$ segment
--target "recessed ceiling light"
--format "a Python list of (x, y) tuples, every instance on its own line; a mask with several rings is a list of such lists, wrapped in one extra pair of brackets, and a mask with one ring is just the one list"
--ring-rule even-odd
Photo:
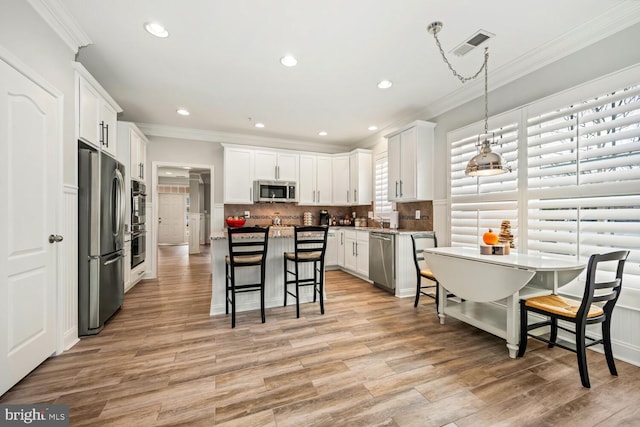
[(181, 108), (177, 110), (177, 113), (183, 116), (189, 116), (190, 114), (190, 112), (188, 110)]
[(317, 133), (319, 134), (318, 135), (322, 136), (326, 136), (329, 134), (325, 131), (321, 131)]
[(284, 66), (291, 67), (295, 66), (297, 64), (297, 60), (294, 56), (290, 55), (285, 55), (287, 56), (282, 57), (280, 61)]
[(382, 80), (377, 84), (378, 88), (382, 89), (386, 89), (391, 87), (394, 84), (389, 80)]
[(255, 126), (257, 128), (263, 128), (266, 126), (262, 123), (256, 123)]
[(172, 175), (173, 173), (169, 171), (166, 171), (165, 174), (168, 175)]
[(372, 126), (374, 125), (368, 127), (369, 132), (370, 131), (374, 131), (378, 129), (377, 126)]
[(149, 22), (145, 24), (145, 30), (151, 34), (157, 37), (161, 38), (165, 38), (169, 36), (169, 34), (165, 27), (158, 23), (154, 22)]
[(193, 169), (191, 167), (187, 166), (186, 166), (182, 168), (188, 170)]

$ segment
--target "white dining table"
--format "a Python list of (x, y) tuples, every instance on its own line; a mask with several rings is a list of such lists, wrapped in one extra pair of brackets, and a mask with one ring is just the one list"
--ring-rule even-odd
[[(510, 357), (515, 359), (518, 349), (520, 323), (519, 312), (519, 299), (557, 293), (559, 288), (575, 279), (584, 269), (586, 264), (569, 256), (512, 253), (508, 255), (481, 255), (478, 248), (457, 247), (426, 248), (424, 252), (425, 259), (440, 285), (440, 323), (444, 325), (447, 315), (460, 320), (505, 339)], [(447, 294), (454, 294), (456, 298), (448, 298)]]

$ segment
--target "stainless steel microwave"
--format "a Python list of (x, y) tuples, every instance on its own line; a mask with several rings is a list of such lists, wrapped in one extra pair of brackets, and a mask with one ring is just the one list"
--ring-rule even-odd
[(261, 181), (254, 181), (253, 196), (254, 194), (254, 202), (297, 202), (296, 182), (272, 181), (259, 180)]

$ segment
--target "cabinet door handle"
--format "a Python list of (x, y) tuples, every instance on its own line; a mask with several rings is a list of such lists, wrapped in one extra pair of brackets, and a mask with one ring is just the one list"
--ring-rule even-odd
[(318, 189), (317, 194), (317, 202), (320, 202), (320, 192)]
[(253, 199), (252, 193), (252, 189), (250, 186), (249, 191), (250, 195), (249, 199), (252, 203)]
[(358, 254), (358, 244), (359, 243), (355, 242), (355, 255), (357, 258)]
[(357, 197), (357, 189), (354, 189), (354, 203), (357, 202), (358, 198)]
[(109, 146), (109, 126), (107, 123), (105, 127), (106, 129), (106, 135), (105, 140), (107, 149)]
[(346, 191), (347, 195), (347, 203), (351, 202), (350, 201), (350, 191), (348, 190)]
[(313, 202), (316, 202), (316, 192), (317, 191), (313, 190)]
[(400, 181), (400, 197), (404, 196), (403, 195), (403, 183), (401, 179)]
[(100, 127), (100, 141), (99, 141), (103, 146), (104, 144), (104, 121), (101, 121), (99, 125)]
[(398, 181), (395, 181), (395, 197), (398, 197)]

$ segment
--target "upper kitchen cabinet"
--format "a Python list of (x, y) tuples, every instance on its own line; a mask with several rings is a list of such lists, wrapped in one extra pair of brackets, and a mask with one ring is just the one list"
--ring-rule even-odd
[(310, 154), (301, 154), (299, 159), (300, 169), (300, 173), (298, 183), (299, 205), (330, 205), (332, 202), (331, 192), (332, 188), (332, 160), (330, 156), (325, 156)]
[(129, 178), (144, 182), (148, 177), (148, 173), (146, 163), (146, 148), (148, 141), (146, 137), (138, 128), (134, 123), (128, 122), (118, 122), (118, 159), (127, 166), (127, 174)]
[(76, 62), (74, 66), (76, 73), (77, 103), (77, 128), (78, 138), (90, 144), (115, 157), (117, 153), (117, 114), (123, 111), (112, 98), (81, 64)]
[(332, 205), (346, 205), (350, 204), (350, 158), (348, 154), (346, 155), (337, 155), (332, 158)]
[(294, 153), (273, 151), (254, 151), (254, 180), (274, 180), (298, 182), (298, 169), (299, 155)]
[(353, 205), (364, 205), (371, 204), (372, 200), (372, 154), (370, 150), (356, 149), (350, 153), (349, 159), (350, 193), (348, 202)]
[(389, 200), (394, 201), (432, 200), (434, 196), (434, 178), (433, 174), (434, 160), (434, 123), (422, 121), (416, 121), (398, 131), (385, 136), (388, 140), (388, 190)]
[(247, 148), (236, 147), (232, 145), (222, 144), (224, 149), (224, 203), (247, 204), (253, 203), (253, 184), (254, 178), (252, 172), (254, 169), (254, 150)]

